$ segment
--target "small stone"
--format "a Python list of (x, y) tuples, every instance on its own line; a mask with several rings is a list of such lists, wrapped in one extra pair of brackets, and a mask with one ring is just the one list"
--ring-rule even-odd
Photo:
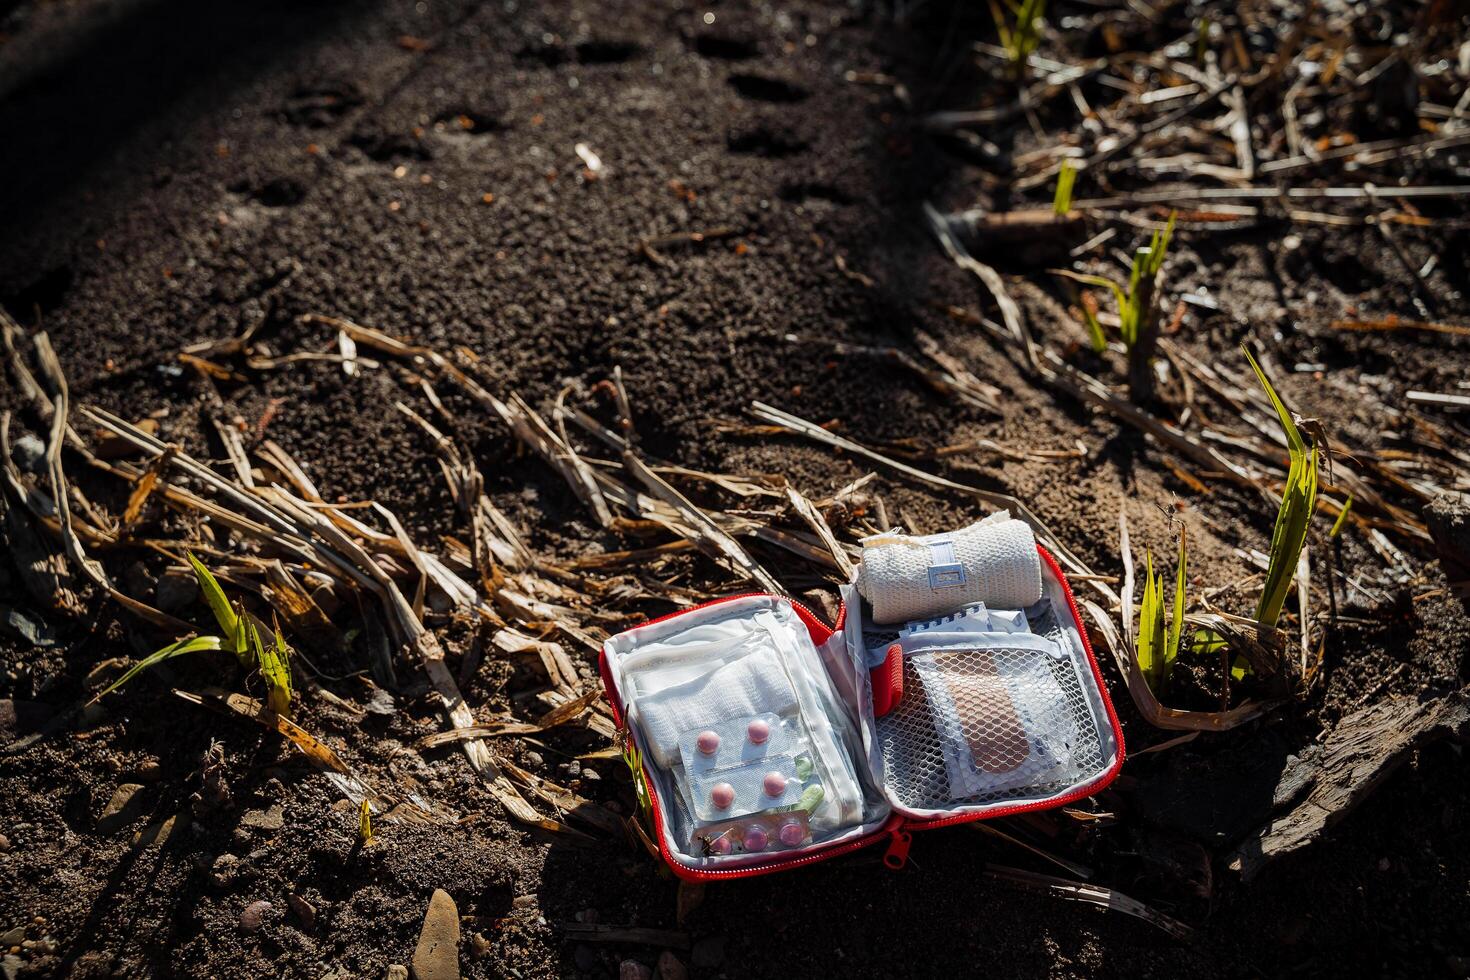
[(236, 868), (240, 859), (232, 853), (223, 853), (216, 858), (213, 864), (211, 874), (211, 880), (216, 887), (225, 888), (233, 878), (236, 872)]
[(619, 980), (652, 980), (652, 971), (644, 964), (635, 960), (628, 959), (621, 962), (619, 969)]
[(119, 785), (97, 820), (96, 828), (100, 833), (109, 834), (125, 827), (137, 820), (142, 814), (142, 799), (137, 795), (143, 786), (132, 782)]
[(724, 959), (724, 948), (726, 937), (721, 935), (701, 938), (694, 943), (691, 953), (692, 961), (695, 966), (704, 969), (710, 969), (720, 966)]
[(264, 810), (253, 810), (245, 812), (240, 819), (240, 825), (249, 829), (273, 833), (280, 830), (284, 824), (283, 809), (278, 803)]
[(134, 846), (148, 846), (156, 843), (161, 846), (166, 843), (176, 827), (187, 826), (190, 819), (186, 811), (169, 817), (162, 821), (150, 825), (135, 835), (133, 841)]
[(0, 854), (10, 853), (12, 845), (8, 838), (4, 835), (0, 833)]
[(46, 446), (38, 437), (31, 433), (25, 432), (18, 436), (12, 447), (12, 459), (21, 469), (38, 475), (42, 473), (46, 452)]
[(470, 955), (472, 959), (477, 960), (482, 959), (490, 954), (492, 946), (489, 940), (481, 932), (473, 932), (470, 938)]
[(688, 980), (688, 970), (682, 961), (671, 951), (665, 950), (658, 957), (656, 974), (659, 980)]
[(316, 919), (316, 909), (312, 904), (299, 894), (290, 894), (287, 898), (287, 903), (305, 929), (309, 930), (313, 929)]
[(430, 899), (420, 936), (411, 963), (414, 980), (459, 980), (460, 974), (458, 955), (460, 932), (458, 909), (451, 896), (442, 889), (436, 889)]
[(17, 955), (11, 954), (3, 957), (0, 961), (0, 975), (3, 975), (4, 980), (16, 980), (23, 965), (24, 961)]
[(198, 596), (198, 585), (193, 575), (175, 574), (170, 572), (164, 574), (158, 581), (155, 587), (155, 605), (161, 610), (167, 612), (175, 612), (185, 609), (194, 604)]
[(539, 753), (532, 751), (528, 751), (523, 754), (523, 761), (527, 769), (536, 769), (544, 766), (544, 759)]
[(246, 932), (255, 932), (262, 928), (266, 916), (271, 912), (273, 907), (270, 902), (263, 900), (257, 900), (248, 904), (242, 912), (239, 919), (239, 928)]
[(408, 980), (409, 972), (406, 966), (398, 964), (389, 964), (386, 969), (384, 980)]
[(157, 782), (162, 776), (162, 767), (157, 759), (145, 759), (136, 766), (133, 771), (134, 778), (143, 783)]
[(23, 926), (17, 926), (0, 935), (0, 946), (7, 947), (18, 945), (25, 940), (25, 927)]

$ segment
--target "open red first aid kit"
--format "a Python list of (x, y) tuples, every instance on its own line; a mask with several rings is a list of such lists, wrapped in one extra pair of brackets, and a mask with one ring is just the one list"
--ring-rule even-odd
[(911, 831), (1065, 805), (1100, 790), (1116, 776), (1125, 756), (1122, 734), (1066, 579), (1027, 524), (1000, 513), (953, 533), (917, 537), (891, 533), (866, 539), (855, 580), (842, 588), (842, 608), (834, 629), (788, 598), (769, 594), (739, 595), (687, 609), (609, 638), (602, 651), (601, 676), (615, 715), (641, 754), (659, 852), (678, 876), (708, 881), (774, 872), (886, 841), (885, 864), (902, 867)]

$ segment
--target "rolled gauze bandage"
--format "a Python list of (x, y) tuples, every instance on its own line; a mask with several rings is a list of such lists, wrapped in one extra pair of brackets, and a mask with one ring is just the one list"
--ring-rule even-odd
[(944, 614), (976, 602), (1003, 609), (1023, 609), (1036, 603), (1042, 596), (1041, 566), (1032, 529), (1002, 510), (962, 530), (923, 537), (884, 533), (863, 540), (862, 560), (857, 579), (857, 589), (873, 606), (873, 622), (893, 624)]

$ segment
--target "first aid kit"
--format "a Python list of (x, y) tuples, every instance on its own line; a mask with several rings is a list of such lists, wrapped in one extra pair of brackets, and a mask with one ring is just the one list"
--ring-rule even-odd
[(733, 596), (678, 612), (608, 638), (601, 654), (602, 681), (617, 720), (641, 754), (659, 852), (675, 873), (690, 880), (717, 880), (780, 871), (886, 841), (885, 865), (903, 866), (913, 831), (1061, 806), (1095, 793), (1116, 777), (1124, 757), (1123, 736), (1065, 576), (1025, 523), (1002, 512), (951, 534), (916, 536), (888, 533), (866, 539), (855, 580), (842, 587), (839, 620), (832, 627), (788, 597), (762, 593)]

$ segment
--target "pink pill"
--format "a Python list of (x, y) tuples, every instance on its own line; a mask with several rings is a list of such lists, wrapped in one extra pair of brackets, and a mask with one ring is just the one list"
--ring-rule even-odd
[(778, 837), (783, 844), (790, 847), (798, 846), (804, 839), (805, 832), (800, 823), (792, 820), (782, 825), (778, 832)]
[(746, 831), (743, 840), (744, 849), (748, 852), (756, 852), (763, 851), (769, 843), (769, 836), (761, 826), (750, 826)]
[(719, 809), (726, 809), (734, 802), (735, 792), (734, 787), (727, 783), (718, 783), (711, 789), (710, 798), (714, 806)]
[(696, 744), (699, 752), (705, 755), (713, 755), (717, 750), (721, 741), (719, 736), (714, 730), (705, 730), (698, 735)]
[(763, 787), (766, 794), (771, 797), (779, 797), (785, 792), (787, 784), (786, 776), (777, 771), (773, 771), (766, 774), (763, 781)]
[(750, 722), (747, 729), (747, 735), (750, 742), (759, 745), (765, 743), (769, 737), (770, 733), (770, 726), (764, 719), (755, 719)]
[(719, 856), (729, 854), (732, 849), (732, 843), (730, 837), (723, 833), (721, 836), (711, 839), (708, 843), (708, 852), (713, 855)]

